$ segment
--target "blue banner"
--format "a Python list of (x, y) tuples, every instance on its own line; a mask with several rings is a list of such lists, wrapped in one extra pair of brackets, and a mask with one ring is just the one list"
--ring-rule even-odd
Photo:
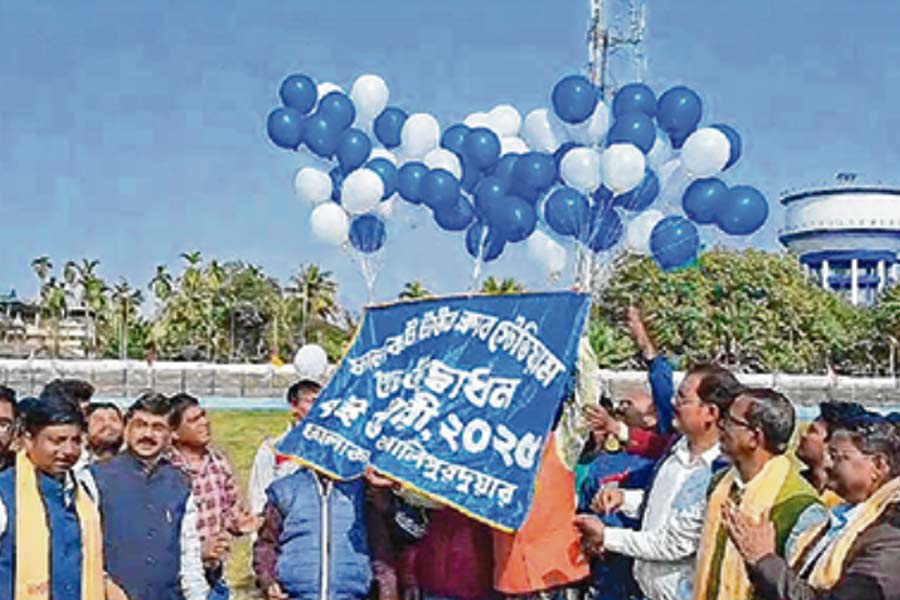
[(352, 347), (304, 421), (285, 438), (277, 449), (339, 479), (359, 477), (370, 464), (378, 471), (502, 530), (515, 530), (523, 523), (531, 504), (535, 476), (550, 427), (565, 395), (569, 392), (579, 339), (589, 310), (589, 296), (570, 292), (441, 298), (369, 308)]

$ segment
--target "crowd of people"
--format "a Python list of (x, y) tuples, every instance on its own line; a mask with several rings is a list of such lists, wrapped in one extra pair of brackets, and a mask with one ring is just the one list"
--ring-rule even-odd
[(599, 380), (594, 359), (583, 342), (573, 392), (560, 411), (537, 471), (533, 503), (523, 527), (511, 534), (498, 531), (370, 470), (360, 480), (338, 481), (277, 452), (278, 441), (309, 414), (321, 384), (302, 379), (288, 389), (286, 430), (265, 440), (255, 455), (247, 491), (241, 490), (229, 459), (214, 446), (209, 417), (198, 399), (184, 392), (170, 397), (148, 390), (122, 412), (114, 403), (92, 402), (93, 389), (86, 381), (51, 381), (37, 398), (18, 399), (14, 390), (0, 386), (0, 600), (216, 600), (230, 597), (226, 574), (234, 541), (245, 535), (253, 538), (252, 567), (261, 597), (268, 599), (481, 600), (500, 598), (587, 600), (733, 600), (900, 599), (900, 594), (900, 440), (897, 421), (854, 403), (825, 401), (792, 450), (798, 424), (792, 402), (774, 389), (744, 387), (729, 370), (712, 363), (691, 366), (675, 389), (671, 362), (654, 346), (637, 309), (630, 310), (629, 325), (648, 369), (648, 387), (612, 400)]

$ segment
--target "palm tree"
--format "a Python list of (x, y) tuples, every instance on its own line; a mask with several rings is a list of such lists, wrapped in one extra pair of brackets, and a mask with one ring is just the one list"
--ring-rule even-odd
[(491, 276), (484, 281), (481, 292), (486, 294), (493, 295), (499, 295), (521, 293), (525, 289), (523, 285), (513, 278), (506, 278), (500, 281)]
[(326, 322), (335, 316), (337, 305), (336, 297), (337, 283), (333, 280), (331, 271), (322, 271), (317, 265), (301, 266), (296, 274), (290, 278), (303, 298), (303, 320), (301, 330), (301, 341), (306, 344), (308, 328), (311, 321)]
[(399, 299), (417, 299), (429, 297), (433, 295), (429, 290), (425, 288), (423, 282), (419, 280), (414, 280), (416, 281), (407, 282), (399, 295)]
[(113, 288), (112, 299), (117, 309), (118, 315), (120, 319), (120, 354), (121, 360), (126, 360), (128, 356), (128, 324), (129, 316), (134, 313), (143, 301), (143, 296), (140, 290), (132, 288), (123, 277)]
[(59, 325), (65, 314), (66, 310), (66, 294), (64, 286), (57, 281), (55, 277), (50, 277), (48, 281), (42, 286), (41, 293), (41, 316), (44, 317), (49, 324), (49, 328), (51, 335), (51, 349), (53, 357), (58, 357), (60, 348), (59, 343)]
[(148, 288), (160, 302), (164, 302), (172, 295), (174, 287), (174, 282), (173, 278), (167, 269), (167, 265), (157, 265), (155, 274), (149, 283)]
[(52, 271), (53, 267), (51, 259), (45, 255), (32, 260), (31, 264), (32, 268), (42, 284), (46, 283), (48, 277)]

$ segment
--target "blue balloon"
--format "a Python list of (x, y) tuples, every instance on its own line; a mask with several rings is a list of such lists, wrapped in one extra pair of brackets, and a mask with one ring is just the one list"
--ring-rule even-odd
[(398, 173), (398, 190), (402, 198), (414, 204), (420, 204), (423, 200), (422, 182), (430, 171), (422, 162), (409, 162), (402, 166)]
[(597, 89), (588, 79), (580, 75), (572, 75), (564, 78), (557, 83), (552, 92), (552, 104), (555, 112), (561, 120), (571, 124), (583, 122), (592, 114), (596, 106), (598, 99)]
[(497, 177), (493, 176), (485, 177), (478, 185), (475, 194), (475, 209), (478, 214), (489, 222), (493, 222), (503, 209), (503, 204), (507, 198), (508, 188), (507, 184)]
[(401, 132), (404, 124), (408, 117), (407, 113), (401, 109), (396, 107), (386, 107), (376, 118), (373, 123), (373, 130), (377, 139), (388, 149), (398, 147), (401, 143)]
[(371, 151), (372, 145), (367, 135), (361, 130), (354, 128), (350, 128), (344, 132), (341, 138), (336, 152), (340, 166), (344, 173), (348, 173), (363, 165), (368, 158)]
[(515, 196), (507, 196), (503, 202), (502, 209), (495, 217), (491, 224), (508, 242), (520, 242), (532, 234), (536, 226), (537, 216), (534, 206), (528, 202)]
[(759, 229), (766, 221), (769, 209), (765, 196), (752, 186), (735, 186), (729, 190), (728, 195), (724, 203), (720, 204), (716, 212), (716, 221), (720, 229), (730, 235), (748, 235)]
[(339, 166), (335, 166), (329, 173), (332, 183), (331, 199), (335, 202), (341, 204), (341, 189), (345, 177)]
[(489, 129), (483, 127), (479, 127), (471, 130), (464, 140), (464, 155), (471, 164), (482, 170), (490, 169), (498, 162), (500, 154), (500, 141), (496, 134)]
[(471, 193), (476, 189), (478, 184), (482, 180), (483, 173), (467, 159), (463, 155), (460, 159), (462, 171), (462, 176), (461, 185), (464, 190)]
[(384, 193), (381, 200), (386, 200), (396, 191), (398, 184), (398, 171), (394, 164), (389, 160), (385, 158), (375, 158), (367, 162), (365, 167), (377, 173), (382, 180), (384, 187)]
[(327, 94), (321, 99), (317, 112), (330, 120), (338, 129), (342, 130), (348, 128), (353, 122), (355, 118), (355, 108), (351, 100), (344, 94), (338, 91), (334, 91)]
[(326, 158), (331, 158), (335, 153), (341, 138), (342, 130), (326, 117), (317, 113), (310, 117), (307, 121), (304, 128), (304, 134), (305, 142), (312, 152), (321, 157)]
[(446, 129), (442, 135), (440, 142), (440, 146), (454, 153), (458, 156), (463, 156), (463, 151), (465, 139), (467, 135), (470, 131), (469, 127), (460, 123), (451, 126)]
[(680, 216), (669, 216), (659, 221), (653, 229), (650, 236), (650, 247), (653, 257), (663, 270), (668, 271), (689, 265), (697, 258), (700, 244), (698, 231), (695, 225), (689, 220)]
[(608, 250), (617, 244), (624, 234), (624, 226), (618, 214), (610, 208), (608, 209), (602, 209), (597, 211), (593, 222), (590, 228), (590, 232), (587, 238), (587, 245), (592, 251), (596, 252)]
[(568, 187), (561, 187), (551, 194), (544, 205), (544, 218), (548, 225), (555, 231), (561, 235), (576, 237), (583, 233), (590, 223), (591, 211), (587, 198), (575, 189)]
[(297, 149), (300, 145), (303, 139), (305, 128), (305, 120), (301, 113), (295, 109), (291, 108), (277, 108), (270, 112), (267, 118), (267, 132), (269, 137), (275, 145), (287, 149)]
[(687, 137), (695, 130), (702, 114), (702, 103), (700, 97), (692, 90), (683, 86), (677, 86), (666, 91), (659, 99), (657, 110), (657, 118), (660, 128), (667, 133), (672, 141), (673, 148), (678, 149), (682, 146)]
[(656, 140), (656, 128), (651, 118), (643, 113), (629, 113), (618, 116), (607, 134), (607, 146), (617, 143), (630, 143), (635, 145), (646, 154), (651, 150)]
[(515, 194), (530, 200), (536, 199), (541, 192), (549, 188), (555, 181), (557, 174), (556, 164), (551, 155), (538, 152), (529, 152), (519, 157), (515, 164), (513, 171), (512, 188)]
[(597, 210), (606, 210), (610, 208), (614, 205), (614, 196), (613, 191), (602, 185), (592, 194), (593, 204), (592, 209), (596, 213)]
[(630, 211), (639, 212), (648, 208), (660, 193), (660, 186), (658, 178), (652, 170), (648, 169), (645, 173), (644, 179), (637, 187), (621, 195), (615, 197), (613, 205)]
[(742, 140), (740, 134), (733, 128), (725, 124), (715, 124), (710, 127), (720, 130), (728, 139), (730, 146), (729, 158), (723, 170), (726, 170), (736, 163), (739, 159), (742, 153)]
[(466, 248), (469, 254), (474, 258), (478, 259), (479, 257), (485, 262), (493, 261), (501, 255), (504, 249), (506, 241), (497, 231), (476, 220), (469, 228), (466, 233)]
[(353, 219), (350, 226), (349, 233), (349, 239), (354, 248), (364, 253), (372, 253), (377, 251), (383, 247), (386, 237), (386, 229), (384, 224), (377, 216), (370, 214), (364, 214)]
[(283, 80), (279, 91), (279, 95), (284, 106), (298, 110), (302, 114), (308, 114), (314, 107), (318, 96), (317, 87), (314, 81), (308, 76), (301, 74), (295, 74), (289, 76)]
[(625, 114), (638, 112), (646, 115), (652, 119), (657, 114), (657, 103), (655, 95), (651, 89), (646, 85), (641, 83), (632, 83), (624, 86), (615, 94), (612, 105), (614, 117), (618, 117)]
[(503, 155), (493, 170), (492, 175), (504, 183), (509, 188), (513, 179), (513, 174), (516, 163), (520, 155), (511, 153)]
[(422, 182), (422, 193), (423, 201), (430, 207), (435, 210), (440, 210), (446, 207), (452, 207), (460, 193), (459, 181), (448, 171), (444, 169), (435, 169), (430, 171), (424, 178)]
[(682, 200), (682, 204), (685, 214), (694, 222), (701, 225), (714, 223), (719, 209), (727, 202), (728, 194), (728, 186), (718, 178), (697, 179), (691, 183), (684, 193)]
[(456, 202), (453, 206), (447, 207), (434, 211), (434, 218), (439, 227), (448, 231), (460, 231), (465, 229), (471, 224), (475, 217), (474, 209), (469, 201), (464, 196), (459, 195)]

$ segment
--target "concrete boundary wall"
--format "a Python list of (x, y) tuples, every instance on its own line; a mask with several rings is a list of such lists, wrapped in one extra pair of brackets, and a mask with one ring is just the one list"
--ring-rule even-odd
[[(58, 377), (84, 378), (95, 386), (99, 397), (132, 397), (143, 390), (152, 389), (168, 394), (184, 391), (197, 395), (236, 398), (280, 398), (296, 376), (292, 365), (277, 367), (266, 364), (224, 364), (185, 362), (155, 362), (152, 366), (144, 361), (92, 360), (20, 360), (0, 359), (0, 384), (10, 386), (23, 395), (37, 394), (48, 381)], [(776, 373), (739, 375), (739, 379), (747, 385), (773, 387), (785, 393), (798, 405), (811, 405), (828, 399), (857, 401), (870, 405), (900, 405), (900, 379), (876, 378), (829, 377), (824, 375), (789, 375)], [(613, 396), (634, 388), (646, 385), (646, 373), (639, 371), (617, 371), (603, 370), (600, 377), (608, 383)], [(676, 373), (676, 384), (681, 378), (683, 373)]]

